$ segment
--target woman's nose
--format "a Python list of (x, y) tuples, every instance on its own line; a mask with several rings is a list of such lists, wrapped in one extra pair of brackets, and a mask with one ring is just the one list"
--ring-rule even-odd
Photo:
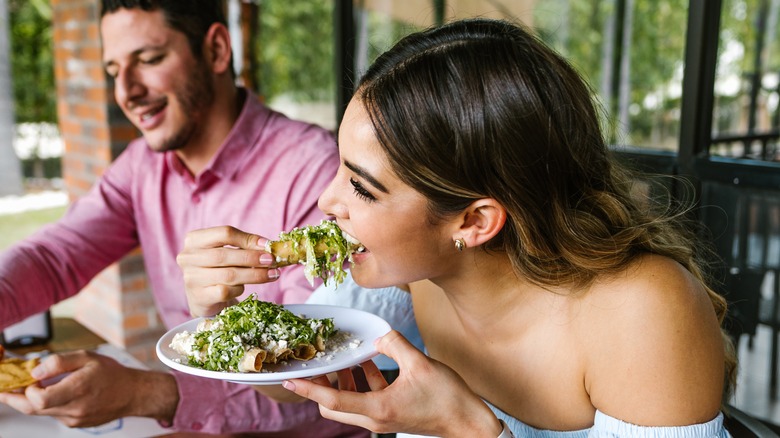
[(344, 218), (346, 217), (346, 209), (343, 204), (338, 202), (337, 193), (337, 186), (336, 179), (333, 179), (320, 196), (318, 200), (318, 207), (328, 216)]

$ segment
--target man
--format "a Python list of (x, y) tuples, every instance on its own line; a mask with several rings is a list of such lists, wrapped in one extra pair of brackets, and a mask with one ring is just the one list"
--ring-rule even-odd
[[(260, 105), (255, 95), (235, 86), (231, 63), (231, 43), (218, 0), (103, 0), (101, 26), (105, 69), (114, 78), (116, 102), (144, 136), (130, 143), (88, 195), (73, 204), (63, 219), (0, 255), (0, 329), (77, 293), (98, 272), (141, 244), (154, 299), (163, 322), (169, 329), (191, 318), (185, 295), (185, 281), (175, 261), (188, 231), (227, 223), (268, 237), (298, 225), (317, 223), (323, 216), (317, 208), (317, 198), (339, 167), (336, 147), (330, 133), (318, 127), (290, 120)], [(53, 416), (67, 426), (93, 426), (125, 416), (152, 417), (179, 430), (206, 432), (280, 432), (275, 436), (369, 436), (368, 432), (322, 419), (314, 403), (287, 404), (274, 402), (246, 386), (175, 373), (142, 371), (126, 368), (110, 359), (86, 351), (47, 357), (33, 373), (40, 380), (70, 373), (49, 387), (30, 386), (23, 394), (1, 394), (0, 401), (27, 414)], [(304, 302), (313, 290), (301, 273), (258, 268), (251, 282), (265, 284), (246, 286), (246, 293), (255, 292), (260, 299), (279, 302)], [(226, 286), (213, 285), (213, 294), (227, 293)]]

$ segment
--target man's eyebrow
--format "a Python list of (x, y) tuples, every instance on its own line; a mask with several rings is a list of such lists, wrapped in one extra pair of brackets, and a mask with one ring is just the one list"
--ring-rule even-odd
[(344, 165), (352, 171), (361, 177), (366, 180), (373, 186), (379, 190), (385, 193), (389, 193), (387, 188), (381, 183), (372, 176), (364, 169), (350, 162), (345, 160)]

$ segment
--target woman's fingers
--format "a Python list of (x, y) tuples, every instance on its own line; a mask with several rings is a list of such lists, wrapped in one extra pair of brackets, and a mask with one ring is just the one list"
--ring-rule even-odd
[(267, 267), (274, 266), (274, 257), (269, 253), (265, 251), (266, 238), (256, 235), (244, 232), (233, 227), (222, 226), (192, 231), (188, 233), (185, 239), (184, 247), (177, 257), (177, 263), (183, 267)]
[(178, 255), (177, 261), (180, 265), (184, 265), (206, 267), (226, 267), (231, 266), (248, 267), (269, 266), (273, 264), (274, 259), (271, 254), (261, 250), (255, 250), (241, 249), (230, 247), (219, 247), (217, 248), (192, 248), (186, 249)]
[(339, 389), (343, 391), (357, 391), (357, 387), (355, 382), (354, 375), (351, 369), (347, 368), (347, 369), (340, 370), (337, 372)]
[(202, 288), (196, 293), (188, 290), (187, 293), (190, 312), (193, 317), (207, 317), (215, 315), (225, 308), (237, 303), (237, 298), (243, 294), (244, 290), (244, 286), (238, 286), (228, 287), (221, 284)]
[(365, 403), (367, 394), (352, 391), (335, 389), (328, 385), (304, 379), (294, 379), (283, 382), (283, 386), (299, 395), (314, 401), (329, 410), (351, 413), (364, 413), (367, 407)]
[(233, 227), (223, 226), (192, 231), (186, 235), (183, 251), (177, 256), (177, 262), (181, 269), (190, 310), (193, 316), (212, 316), (228, 305), (234, 303), (236, 298), (243, 294), (245, 284), (260, 284), (274, 281), (280, 277), (280, 271), (275, 265), (273, 256), (263, 250), (267, 239), (260, 236), (244, 232)]
[(399, 332), (395, 330), (392, 330), (375, 341), (375, 346), (378, 352), (387, 356), (394, 360), (399, 366), (401, 370), (405, 369), (415, 361), (423, 360), (427, 357), (413, 345)]
[(381, 390), (389, 386), (383, 374), (372, 360), (370, 360), (360, 364), (361, 367), (365, 375), (369, 387), (372, 391), (376, 391)]
[(259, 284), (273, 281), (279, 277), (279, 268), (249, 267), (204, 267), (182, 266), (185, 287), (203, 287), (215, 285), (237, 286), (247, 284)]
[(234, 227), (228, 226), (219, 226), (189, 232), (185, 239), (184, 248), (216, 248), (226, 246), (231, 246), (244, 249), (264, 249), (266, 239), (254, 234), (244, 232)]

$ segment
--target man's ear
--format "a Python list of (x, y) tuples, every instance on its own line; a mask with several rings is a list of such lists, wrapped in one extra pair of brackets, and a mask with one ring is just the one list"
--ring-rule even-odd
[(211, 66), (213, 71), (218, 74), (222, 74), (232, 67), (231, 58), (232, 60), (232, 49), (230, 37), (228, 29), (223, 24), (217, 23), (213, 23), (210, 27), (204, 39), (204, 54), (206, 61)]
[(482, 198), (472, 203), (461, 215), (462, 221), (459, 229), (453, 237), (453, 240), (463, 239), (467, 247), (476, 247), (481, 245), (493, 238), (502, 230), (507, 218), (506, 210), (499, 202), (492, 198)]

